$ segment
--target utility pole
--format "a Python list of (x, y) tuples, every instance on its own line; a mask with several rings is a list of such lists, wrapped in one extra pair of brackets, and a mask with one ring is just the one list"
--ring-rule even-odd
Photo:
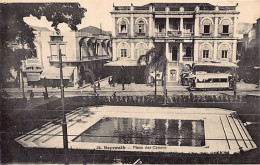
[(67, 127), (66, 118), (65, 114), (64, 101), (64, 92), (63, 77), (62, 60), (61, 48), (60, 50), (59, 48), (59, 55), (60, 71), (60, 81), (61, 97), (61, 104), (63, 113), (62, 124), (63, 137), (64, 153), (64, 161), (65, 165), (68, 165), (69, 164), (68, 155), (68, 144)]
[(23, 73), (22, 69), (20, 70), (21, 74), (22, 87), (23, 99), (27, 97), (25, 97), (24, 84)]
[[(154, 93), (156, 99), (157, 96), (157, 69), (155, 66), (155, 90)], [(157, 61), (157, 51), (156, 51), (152, 53), (155, 53), (155, 58)], [(156, 50), (157, 50), (157, 49), (156, 48)]]

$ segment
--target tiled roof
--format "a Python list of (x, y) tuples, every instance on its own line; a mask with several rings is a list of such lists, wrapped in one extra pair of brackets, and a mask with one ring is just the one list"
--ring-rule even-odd
[(110, 35), (111, 33), (110, 32), (101, 30), (101, 32), (99, 28), (93, 26), (89, 26), (84, 28), (83, 28), (79, 30), (81, 32), (90, 33), (94, 35), (99, 35), (100, 33), (104, 35)]
[(31, 26), (35, 31), (52, 31), (48, 29), (49, 28), (43, 27)]

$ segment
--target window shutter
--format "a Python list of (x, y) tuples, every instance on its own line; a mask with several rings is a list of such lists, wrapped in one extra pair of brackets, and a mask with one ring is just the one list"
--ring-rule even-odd
[[(145, 36), (149, 36), (149, 26), (150, 25), (146, 24), (145, 24), (144, 28), (145, 26), (144, 30)], [(150, 28), (151, 28), (151, 27), (150, 26)]]
[(202, 59), (203, 55), (203, 50), (200, 50), (199, 53), (199, 59)]
[(209, 50), (209, 59), (213, 59), (214, 51), (213, 50)]
[(229, 27), (229, 34), (230, 32), (232, 37), (234, 33), (234, 24), (230, 24)]
[(139, 30), (138, 25), (139, 24), (135, 24), (134, 28), (134, 32), (137, 33), (138, 33), (138, 28)]
[(217, 59), (220, 60), (221, 59), (222, 51), (223, 50), (218, 50), (217, 53)]
[(204, 25), (202, 24), (201, 23), (199, 27), (200, 29), (200, 33), (203, 33), (204, 31)]
[(223, 24), (219, 24), (219, 33), (223, 33)]
[(230, 58), (232, 61), (232, 50), (228, 50), (228, 56), (227, 56), (229, 60)]
[(127, 49), (127, 57), (130, 58), (131, 57), (131, 53), (130, 49)]
[(214, 25), (212, 24), (210, 24), (210, 34), (214, 34)]

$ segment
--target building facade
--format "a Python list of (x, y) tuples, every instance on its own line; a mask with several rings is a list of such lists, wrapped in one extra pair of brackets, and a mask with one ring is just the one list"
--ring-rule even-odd
[(35, 58), (25, 60), (23, 64), (23, 74), (25, 85), (38, 85), (44, 83), (39, 83), (40, 80), (46, 79), (47, 85), (55, 87), (60, 85), (59, 56), (59, 49), (63, 57), (62, 58), (63, 65), (65, 84), (67, 86), (81, 86), (87, 83), (91, 82), (90, 78), (84, 74), (86, 69), (90, 69), (95, 75), (95, 79), (102, 78), (106, 76), (103, 70), (103, 66), (107, 61), (111, 59), (112, 50), (111, 45), (110, 34), (104, 34), (101, 29), (99, 34), (95, 34), (82, 31), (72, 32), (74, 31), (67, 32), (63, 32), (59, 35), (57, 35), (52, 31), (40, 31), (37, 27), (35, 33), (36, 35), (35, 42), (37, 53), (37, 57)]
[(236, 63), (237, 45), (238, 38), (236, 30), (237, 26), (237, 21), (239, 13), (236, 9), (236, 6), (216, 6), (206, 3), (152, 3), (142, 6), (115, 6), (111, 13), (114, 27), (112, 33), (113, 61), (134, 61), (153, 47), (158, 47), (165, 52), (167, 59), (167, 72), (166, 76), (167, 80), (167, 85), (178, 85), (180, 80), (180, 76), (183, 66), (187, 65), (191, 65), (194, 63), (214, 61), (215, 62), (229, 62)]

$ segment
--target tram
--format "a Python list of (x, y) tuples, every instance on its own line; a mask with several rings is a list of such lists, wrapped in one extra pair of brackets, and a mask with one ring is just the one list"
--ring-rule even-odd
[(235, 77), (230, 74), (218, 73), (220, 74), (209, 73), (205, 73), (207, 74), (203, 74), (191, 75), (189, 78), (189, 88), (192, 90), (199, 90), (222, 89), (227, 89), (231, 90), (234, 89), (235, 83)]
[(211, 90), (209, 89), (220, 90), (227, 89), (231, 90), (235, 88), (236, 74), (236, 65), (231, 63), (203, 63), (199, 64), (195, 64), (193, 67), (193, 71), (192, 74), (188, 77), (189, 83), (189, 88), (192, 90)]

